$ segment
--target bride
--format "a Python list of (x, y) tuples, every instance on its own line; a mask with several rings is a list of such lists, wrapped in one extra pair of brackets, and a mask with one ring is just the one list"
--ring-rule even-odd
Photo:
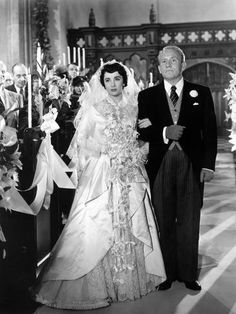
[(136, 128), (138, 87), (131, 73), (127, 67), (113, 60), (102, 65), (90, 80), (90, 88), (81, 95), (81, 108), (75, 120), (76, 131), (68, 150), (68, 154), (77, 170), (78, 176), (78, 183), (72, 207), (66, 224), (61, 235), (53, 249), (47, 263), (38, 278), (32, 290), (35, 300), (49, 306), (64, 309), (92, 309), (108, 306), (113, 302), (129, 300), (134, 300), (154, 290), (166, 277), (150, 195), (148, 179), (144, 166), (145, 158), (145, 153), (139, 148)]

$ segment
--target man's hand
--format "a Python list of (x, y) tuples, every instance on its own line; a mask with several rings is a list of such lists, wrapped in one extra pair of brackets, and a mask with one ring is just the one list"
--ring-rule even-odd
[(152, 125), (151, 121), (147, 118), (143, 118), (145, 119), (139, 119), (138, 122), (138, 127), (141, 128), (146, 128)]
[(214, 176), (214, 172), (210, 170), (206, 169), (202, 169), (200, 175), (200, 181), (203, 182), (208, 182), (212, 180)]
[(166, 138), (177, 141), (182, 137), (184, 129), (185, 129), (185, 127), (180, 125), (171, 125), (166, 128)]

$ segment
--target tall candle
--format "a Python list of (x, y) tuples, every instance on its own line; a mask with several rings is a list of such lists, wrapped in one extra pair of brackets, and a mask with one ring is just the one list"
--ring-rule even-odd
[(79, 46), (78, 48), (78, 69), (80, 72), (81, 68), (81, 56), (80, 52), (81, 48)]
[(73, 47), (73, 63), (76, 63), (76, 47)]
[(71, 62), (70, 53), (70, 48), (71, 47), (67, 46), (67, 56), (68, 64), (72, 63)]
[(63, 58), (63, 65), (66, 65), (66, 54), (64, 53), (62, 54)]
[(149, 75), (150, 75), (150, 81), (148, 86), (151, 87), (154, 85), (153, 82), (153, 74), (151, 71)]
[(153, 74), (154, 73), (150, 72), (150, 83), (153, 83)]
[(32, 128), (32, 89), (31, 84), (32, 86), (31, 77), (30, 69), (29, 67), (28, 74), (28, 81), (27, 79), (28, 83), (28, 128)]
[(37, 71), (41, 77), (42, 71), (42, 55), (40, 43), (38, 42), (36, 54), (37, 67)]
[(42, 95), (39, 95), (40, 101), (39, 114), (40, 118), (40, 122), (42, 122), (42, 119), (44, 111), (44, 105), (42, 97)]
[(138, 84), (138, 85), (142, 91), (144, 88), (144, 84), (142, 80), (140, 79), (139, 83)]
[(86, 67), (85, 58), (85, 48), (82, 48), (82, 65), (83, 71)]
[(134, 77), (134, 69), (130, 67), (130, 71), (133, 77)]
[(103, 63), (103, 58), (100, 58), (100, 66), (103, 66), (104, 62)]

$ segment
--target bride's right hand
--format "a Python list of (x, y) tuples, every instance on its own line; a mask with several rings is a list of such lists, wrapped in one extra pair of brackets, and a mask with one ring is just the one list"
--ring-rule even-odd
[(147, 118), (143, 118), (145, 119), (138, 119), (138, 127), (141, 128), (146, 128), (152, 125), (151, 121)]

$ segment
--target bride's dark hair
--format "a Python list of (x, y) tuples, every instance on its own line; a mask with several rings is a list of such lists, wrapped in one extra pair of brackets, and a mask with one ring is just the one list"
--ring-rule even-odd
[(104, 80), (104, 76), (106, 72), (111, 73), (113, 73), (117, 71), (123, 78), (124, 87), (125, 86), (127, 86), (127, 75), (126, 71), (124, 67), (118, 63), (114, 63), (110, 64), (105, 64), (103, 68), (101, 70), (100, 81), (103, 86), (104, 87), (105, 87)]

